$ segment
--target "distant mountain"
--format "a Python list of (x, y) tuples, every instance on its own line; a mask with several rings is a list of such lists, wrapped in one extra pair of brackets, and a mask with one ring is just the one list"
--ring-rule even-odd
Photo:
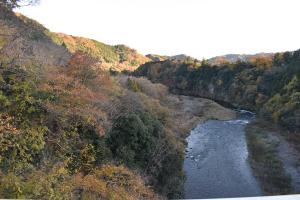
[(184, 54), (180, 54), (178, 55), (172, 56), (168, 58), (169, 60), (178, 61), (194, 60), (196, 60), (196, 59), (190, 56)]
[(149, 54), (145, 56), (147, 57), (152, 61), (156, 62), (170, 60), (168, 61), (183, 62), (189, 62), (189, 61), (191, 62), (198, 61), (197, 59), (187, 55), (183, 54), (176, 55), (172, 56), (165, 56), (154, 54)]
[(164, 56), (156, 54), (148, 54), (145, 56), (151, 60), (152, 61), (156, 61), (154, 62), (159, 61), (163, 61), (169, 59), (169, 56)]
[(229, 54), (221, 56), (218, 56), (208, 59), (208, 62), (212, 65), (218, 65), (226, 63), (235, 63), (238, 61), (248, 62), (249, 61), (253, 61), (257, 59), (272, 59), (274, 55), (274, 53), (260, 53), (252, 55), (250, 54)]
[[(255, 62), (258, 60), (262, 60), (271, 61), (274, 56), (274, 53), (259, 53), (257, 54), (252, 54), (254, 55), (248, 54), (229, 54), (221, 56), (217, 56), (209, 59), (207, 60), (210, 65), (217, 65), (231, 63), (235, 63), (239, 61), (248, 62)], [(187, 62), (191, 63), (193, 62), (197, 63), (201, 63), (201, 60), (199, 60), (193, 57), (189, 56), (185, 54), (181, 54), (172, 56), (164, 56), (153, 54), (149, 54), (145, 56), (148, 57), (151, 61), (155, 61), (155, 62), (168, 60), (178, 62)]]

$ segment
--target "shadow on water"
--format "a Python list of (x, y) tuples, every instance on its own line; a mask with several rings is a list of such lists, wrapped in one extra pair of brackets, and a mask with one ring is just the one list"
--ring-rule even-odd
[(258, 196), (262, 193), (259, 185), (253, 175), (247, 159), (248, 157), (247, 143), (246, 142), (244, 129), (247, 123), (248, 123), (255, 118), (255, 114), (251, 112), (243, 110), (240, 110), (237, 119), (225, 121), (214, 120), (210, 120), (205, 123), (198, 125), (191, 133), (187, 139), (188, 145), (186, 151), (186, 157), (184, 163), (184, 169), (186, 174), (185, 191), (185, 198), (215, 198), (238, 197)]

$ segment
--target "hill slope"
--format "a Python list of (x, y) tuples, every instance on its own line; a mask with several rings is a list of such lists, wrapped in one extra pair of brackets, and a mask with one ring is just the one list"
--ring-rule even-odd
[(48, 30), (43, 27), (32, 20), (30, 20), (21, 15), (10, 12), (5, 9), (0, 7), (0, 23), (1, 27), (0, 32), (0, 55), (2, 61), (12, 61), (16, 64), (20, 64), (28, 66), (35, 65), (45, 66), (58, 65), (62, 66), (67, 64), (68, 60), (71, 58), (71, 54), (63, 47), (56, 44), (52, 42), (51, 38), (47, 37)]
[[(160, 116), (164, 108), (159, 101), (142, 93), (136, 93), (126, 86), (121, 85), (115, 77), (111, 77), (108, 72), (103, 69), (99, 60), (88, 53), (80, 52), (73, 53), (62, 45), (53, 42), (52, 33), (34, 21), (0, 7), (0, 140), (0, 198), (26, 198), (39, 199), (43, 198), (68, 199), (117, 199), (120, 195), (125, 199), (162, 199), (161, 195), (178, 197), (181, 191), (182, 169), (180, 165), (183, 154), (183, 146), (182, 141), (177, 141), (174, 134), (169, 134), (174, 127), (167, 125)], [(136, 127), (122, 132), (124, 138), (134, 135), (131, 140), (150, 147), (140, 152), (141, 147), (121, 140), (111, 143), (115, 138), (114, 133), (129, 126)], [(153, 144), (159, 144), (160, 149), (168, 148), (168, 152), (156, 159), (153, 152), (158, 146)], [(170, 174), (164, 173), (171, 163), (175, 168)], [(128, 154), (114, 151), (115, 148), (125, 149)], [(157, 104), (156, 109), (149, 107), (153, 104)], [(171, 160), (177, 160), (178, 165)]]
[(300, 50), (294, 52), (276, 53), (273, 59), (265, 61), (245, 62), (240, 61), (236, 63), (213, 66), (208, 63), (202, 62), (200, 66), (193, 63), (167, 61), (147, 63), (139, 68), (135, 73), (137, 76), (146, 76), (152, 81), (162, 83), (170, 87), (176, 93), (210, 98), (219, 101), (224, 101), (233, 105), (256, 111), (265, 117), (291, 130), (300, 131), (299, 117), (300, 109), (299, 99), (300, 89)]
[(102, 67), (107, 70), (111, 69), (117, 71), (129, 70), (130, 71), (134, 70), (140, 65), (145, 63), (151, 60), (146, 57), (140, 54), (135, 50), (128, 47), (124, 45), (120, 45), (112, 46), (93, 40), (85, 38), (72, 36), (61, 33), (50, 33), (51, 37), (56, 44), (62, 45), (66, 47), (71, 53), (75, 53), (77, 51), (81, 51), (85, 53), (98, 60), (102, 63)]
[(0, 198), (52, 199), (131, 199), (152, 199), (181, 198), (183, 194), (184, 173), (182, 164), (184, 159), (185, 136), (196, 122), (210, 118), (227, 119), (233, 118), (235, 113), (211, 101), (195, 98), (188, 98), (170, 94), (165, 86), (152, 83), (145, 79), (118, 75), (113, 77), (106, 66), (119, 66), (118, 70), (132, 68), (131, 62), (142, 63), (147, 60), (135, 51), (124, 46), (111, 46), (92, 40), (60, 34), (52, 33), (38, 23), (0, 7)]
[(60, 33), (54, 33), (50, 31), (37, 22), (22, 15), (9, 12), (2, 8), (0, 15), (0, 23), (1, 27), (0, 34), (0, 48), (2, 57), (13, 58), (15, 63), (27, 64), (29, 65), (33, 64), (46, 66), (55, 65), (66, 65), (72, 54), (80, 51), (96, 59), (99, 63), (101, 68), (105, 70), (111, 70), (120, 71), (127, 70), (131, 71), (135, 69), (140, 65), (150, 60), (149, 58), (140, 54), (135, 50), (123, 45), (112, 46), (90, 39), (72, 36)]

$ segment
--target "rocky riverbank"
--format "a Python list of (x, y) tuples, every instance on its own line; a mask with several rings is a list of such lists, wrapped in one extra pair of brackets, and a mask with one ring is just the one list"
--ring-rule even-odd
[(246, 134), (250, 155), (249, 157), (251, 165), (255, 175), (261, 183), (265, 194), (270, 195), (281, 194), (300, 193), (300, 170), (299, 166), (300, 162), (300, 158), (299, 153), (293, 144), (288, 141), (285, 136), (289, 135), (279, 128), (267, 122), (260, 120), (258, 120), (248, 125), (246, 129)]
[(236, 112), (230, 109), (226, 108), (211, 100), (202, 98), (188, 96), (178, 95), (171, 95), (172, 100), (168, 106), (172, 109), (174, 109), (175, 116), (173, 116), (174, 122), (184, 130), (186, 137), (192, 129), (196, 127), (197, 124), (202, 123), (210, 119), (224, 120), (228, 120), (236, 118)]

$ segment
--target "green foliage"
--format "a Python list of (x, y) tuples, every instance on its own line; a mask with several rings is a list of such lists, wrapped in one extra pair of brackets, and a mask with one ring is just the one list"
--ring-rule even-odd
[(5, 176), (0, 179), (0, 185), (1, 183), (0, 191), (0, 195), (2, 198), (17, 199), (21, 198), (32, 199), (70, 199), (74, 196), (71, 191), (75, 189), (72, 181), (66, 170), (62, 166), (56, 165), (58, 166), (49, 166), (49, 171), (36, 170), (29, 173), (24, 177), (22, 176), (18, 176), (12, 173), (9, 173)]
[(184, 174), (182, 170), (183, 152), (181, 149), (177, 149), (171, 138), (168, 138), (164, 130), (162, 123), (146, 112), (136, 112), (120, 117), (115, 121), (112, 129), (106, 138), (106, 143), (111, 150), (114, 157), (123, 162), (128, 166), (139, 169), (145, 172), (150, 176), (152, 185), (156, 188), (156, 190), (170, 198), (180, 198), (182, 197)]
[(2, 171), (6, 173), (12, 172), (18, 174), (26, 172), (26, 170), (32, 170), (44, 161), (43, 156), (45, 159), (54, 158), (69, 163), (67, 169), (72, 173), (79, 171), (87, 173), (96, 165), (102, 164), (110, 156), (110, 151), (106, 148), (104, 143), (98, 134), (95, 126), (89, 119), (78, 116), (61, 115), (55, 119), (51, 116), (55, 113), (48, 112), (45, 105), (52, 102), (57, 102), (55, 95), (50, 92), (40, 91), (36, 86), (38, 83), (32, 74), (17, 66), (0, 67), (0, 99), (1, 103), (0, 112), (1, 119), (0, 128), (0, 166)]
[(139, 85), (136, 81), (129, 78), (127, 80), (127, 87), (134, 92), (141, 92), (141, 89)]
[(299, 120), (300, 106), (300, 101), (299, 97), (300, 91), (300, 83), (299, 79), (297, 75), (294, 75), (286, 85), (284, 85), (280, 93), (281, 94), (276, 94), (271, 98), (268, 101), (264, 106), (262, 112), (265, 116), (270, 116), (272, 120), (280, 124), (286, 128), (292, 130), (297, 129), (295, 130), (299, 129), (300, 124)]
[(129, 58), (128, 55), (129, 54), (128, 49), (126, 46), (122, 45), (118, 45), (114, 47), (116, 48), (115, 49), (119, 56), (119, 59), (121, 63), (126, 62), (124, 61), (128, 61)]
[(0, 90), (1, 100), (3, 103), (1, 107), (0, 106), (0, 111), (4, 112), (4, 111), (15, 117), (17, 123), (25, 126), (31, 124), (31, 120), (37, 118), (41, 118), (45, 111), (42, 105), (42, 101), (48, 101), (51, 95), (47, 94), (43, 95), (37, 91), (35, 85), (37, 83), (30, 79), (30, 75), (19, 67), (2, 67), (0, 70), (0, 80), (2, 80), (0, 83)]
[[(29, 75), (19, 67), (1, 67), (0, 72), (0, 100), (1, 102), (0, 113), (2, 117), (2, 122), (4, 127), (0, 134), (0, 156), (1, 160), (0, 165), (1, 169), (6, 172), (22, 172), (27, 169), (33, 167), (33, 165), (38, 163), (45, 144), (44, 137), (48, 130), (45, 126), (38, 122), (34, 123), (31, 122), (38, 119), (42, 121), (45, 111), (42, 106), (42, 99), (39, 98), (39, 94), (36, 90), (33, 82), (27, 80)], [(13, 128), (8, 128), (5, 126), (10, 126)], [(9, 116), (13, 116), (13, 118), (9, 118)], [(43, 99), (46, 100), (47, 96)]]
[(297, 51), (274, 55), (273, 63), (268, 61), (267, 66), (263, 67), (264, 61), (248, 62), (239, 62), (232, 64), (224, 64), (220, 66), (211, 66), (203, 59), (201, 67), (192, 67), (186, 62), (179, 63), (170, 61), (154, 62), (144, 64), (133, 73), (138, 76), (147, 76), (151, 81), (163, 83), (170, 87), (171, 91), (181, 94), (198, 96), (213, 99), (217, 101), (225, 101), (237, 107), (257, 111), (260, 115), (268, 118), (293, 131), (300, 131), (299, 112), (300, 114), (299, 102), (296, 95), (300, 90), (300, 83), (299, 79), (300, 73), (300, 50)]
[(149, 114), (145, 113), (132, 113), (127, 116), (123, 116), (117, 119), (114, 125), (112, 130), (109, 134), (106, 140), (108, 145), (112, 152), (115, 157), (125, 162), (129, 166), (136, 166), (141, 168), (145, 168), (151, 156), (153, 148), (155, 145), (158, 139), (163, 137), (163, 131), (162, 124), (158, 121), (152, 118)]
[(94, 41), (95, 42), (95, 46), (96, 46), (98, 50), (99, 48), (99, 54), (97, 54), (103, 56), (104, 60), (107, 62), (114, 62), (118, 61), (118, 56), (115, 52), (113, 47), (100, 42)]
[(47, 147), (47, 152), (51, 154), (54, 158), (62, 160), (67, 163), (66, 167), (69, 171), (71, 173), (83, 172), (86, 173), (90, 172), (95, 166), (103, 164), (111, 160), (111, 152), (106, 146), (103, 139), (99, 135), (95, 126), (89, 119), (81, 116), (75, 115), (67, 116), (61, 116), (57, 119), (51, 117), (52, 120), (47, 122), (52, 125), (49, 128), (52, 134), (48, 134), (48, 137), (51, 138), (51, 142)]
[[(182, 168), (183, 156), (183, 150), (178, 148), (178, 141), (174, 140), (173, 136), (167, 135), (165, 129), (165, 118), (157, 115), (150, 115), (146, 108), (137, 109), (122, 116), (113, 121), (113, 129), (103, 137), (103, 133), (98, 130), (98, 123), (103, 119), (96, 119), (88, 113), (77, 112), (66, 107), (62, 103), (65, 93), (58, 93), (56, 80), (51, 81), (38, 79), (35, 73), (17, 66), (0, 66), (0, 163), (1, 175), (0, 184), (6, 185), (0, 188), (0, 195), (9, 198), (70, 198), (76, 195), (75, 189), (71, 183), (71, 177), (80, 174), (87, 176), (94, 173), (95, 169), (113, 161), (119, 161), (149, 177), (149, 183), (159, 192), (169, 197), (182, 197), (183, 176)], [(70, 67), (66, 73), (75, 78), (81, 70)], [(50, 168), (60, 164), (64, 166), (58, 171), (49, 172)], [(141, 91), (137, 81), (132, 81), (132, 88), (139, 88), (135, 91)], [(72, 103), (73, 99), (68, 99), (67, 103)], [(105, 185), (107, 180), (99, 184)], [(39, 185), (39, 180), (44, 182)], [(128, 187), (123, 185), (119, 188)]]
[(70, 157), (69, 166), (68, 166), (71, 171), (73, 172), (82, 171), (86, 173), (90, 172), (93, 168), (95, 166), (96, 158), (96, 154), (95, 147), (91, 144), (87, 144), (78, 152)]
[(43, 150), (45, 145), (44, 136), (47, 130), (45, 127), (39, 127), (35, 128), (29, 128), (24, 130), (17, 134), (13, 132), (7, 131), (1, 133), (0, 138), (1, 136), (0, 143), (0, 156), (1, 160), (0, 165), (1, 169), (5, 172), (23, 173), (25, 169), (26, 170), (31, 169), (35, 165), (40, 162), (42, 150)]
[(139, 64), (139, 61), (135, 60), (133, 60), (129, 63), (133, 66), (139, 66), (140, 62)]
[(52, 41), (56, 44), (61, 45), (68, 49), (69, 51), (74, 53), (75, 52), (81, 51), (94, 58), (102, 61), (102, 60), (108, 63), (114, 63), (119, 62), (119, 56), (116, 52), (114, 47), (95, 40), (88, 39), (79, 37), (75, 37), (67, 35), (61, 34), (53, 33), (47, 30), (45, 31), (44, 31), (47, 36), (51, 38)]
[(292, 79), (291, 79), (287, 85), (285, 85), (283, 89), (286, 90), (287, 93), (291, 93), (295, 92), (300, 91), (300, 81), (298, 76), (296, 75), (294, 75)]
[[(139, 93), (131, 92), (119, 85), (105, 73), (99, 69), (99, 62), (105, 68), (111, 66), (131, 69), (147, 59), (134, 50), (122, 45), (112, 46), (88, 39), (52, 33), (37, 22), (19, 14), (4, 9), (7, 13), (7, 24), (12, 25), (14, 34), (19, 35), (25, 43), (19, 44), (23, 47), (12, 52), (13, 56), (20, 54), (21, 59), (10, 63), (20, 63), (19, 66), (0, 63), (0, 196), (6, 198), (50, 199), (105, 198), (117, 198), (120, 194), (124, 195), (124, 199), (147, 199), (148, 192), (151, 198), (155, 197), (143, 179), (133, 174), (133, 170), (147, 176), (147, 184), (154, 186), (156, 190), (170, 197), (177, 195), (183, 179), (182, 173), (183, 151), (178, 148), (182, 142), (175, 141), (172, 134), (166, 135), (166, 115), (145, 103), (147, 95), (141, 93), (141, 86), (135, 81), (128, 80), (128, 89)], [(49, 50), (49, 57), (39, 56), (41, 52), (28, 58), (28, 50), (35, 47), (37, 39), (40, 46)], [(111, 128), (111, 134), (119, 132), (123, 137), (112, 134), (117, 140), (118, 149), (112, 152), (112, 147), (104, 136)], [(132, 104), (132, 98), (136, 104), (127, 108), (128, 112), (116, 109), (115, 104), (119, 103), (123, 105)], [(49, 45), (59, 49), (67, 56), (60, 58), (60, 53), (56, 51), (51, 54), (52, 48), (48, 49)], [(113, 164), (118, 162), (126, 163), (130, 168), (124, 169)], [(54, 60), (50, 67), (41, 64), (49, 60)], [(130, 135), (128, 144), (124, 143), (121, 138), (126, 138), (126, 134)], [(119, 121), (113, 121), (121, 112), (123, 119)], [(67, 67), (56, 66), (56, 63), (68, 63)], [(128, 102), (120, 95), (128, 92)], [(121, 130), (110, 125), (123, 124)], [(76, 54), (77, 50), (82, 50), (86, 56)], [(70, 59), (65, 48), (74, 54)], [(134, 127), (134, 133), (124, 126)], [(8, 41), (0, 41), (0, 48)], [(133, 124), (125, 120), (134, 120)], [(23, 55), (27, 61), (23, 63)], [(38, 65), (34, 59), (40, 60)], [(65, 47), (60, 49), (57, 45)], [(136, 109), (138, 103), (140, 109)], [(121, 132), (123, 128), (126, 132)]]

